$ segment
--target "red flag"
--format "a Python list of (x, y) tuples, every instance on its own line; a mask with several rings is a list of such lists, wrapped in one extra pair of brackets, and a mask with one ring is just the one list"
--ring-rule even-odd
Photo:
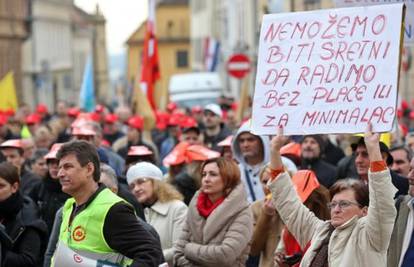
[(154, 89), (156, 81), (160, 78), (159, 62), (158, 57), (158, 44), (157, 40), (155, 36), (155, 4), (154, 0), (149, 0), (149, 16), (146, 25), (146, 31), (145, 35), (143, 52), (141, 72), (141, 85), (142, 89), (146, 92), (148, 100), (153, 110), (156, 110), (156, 106), (154, 98)]

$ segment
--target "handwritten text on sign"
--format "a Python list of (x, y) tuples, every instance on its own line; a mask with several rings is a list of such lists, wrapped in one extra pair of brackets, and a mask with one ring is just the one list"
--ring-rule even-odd
[(391, 129), (396, 112), (395, 108), (397, 95), (399, 56), (403, 4), (350, 8), (306, 12), (265, 15), (261, 29), (257, 73), (253, 109), (252, 131), (258, 134), (274, 134), (277, 126), (283, 125), (287, 134), (338, 133), (350, 133), (363, 132), (368, 121), (372, 122), (376, 131), (387, 131)]
[(405, 45), (414, 45), (414, 0), (335, 0), (336, 7), (352, 7), (359, 6), (378, 5), (385, 4), (400, 3), (404, 3), (406, 7), (405, 23), (404, 28), (404, 41)]

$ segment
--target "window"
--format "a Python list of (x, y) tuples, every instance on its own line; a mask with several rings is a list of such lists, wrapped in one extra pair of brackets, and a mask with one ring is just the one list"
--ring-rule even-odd
[(188, 51), (187, 51), (180, 50), (176, 52), (176, 59), (177, 65), (176, 63), (177, 68), (184, 68), (188, 67)]

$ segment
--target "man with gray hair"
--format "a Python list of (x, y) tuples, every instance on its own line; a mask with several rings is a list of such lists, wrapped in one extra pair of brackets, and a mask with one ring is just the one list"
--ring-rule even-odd
[(100, 168), (101, 170), (100, 182), (106, 185), (110, 190), (116, 194), (118, 194), (119, 190), (117, 177), (115, 171), (109, 165), (102, 163), (101, 164)]

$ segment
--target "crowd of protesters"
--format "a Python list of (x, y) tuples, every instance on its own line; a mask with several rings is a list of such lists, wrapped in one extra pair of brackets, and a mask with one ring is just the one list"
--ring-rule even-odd
[(63, 101), (59, 101), (53, 114), (42, 103), (33, 109), (24, 103), (14, 112), (0, 112), (0, 267), (70, 266), (71, 260), (91, 264), (78, 266), (185, 266), (219, 266), (278, 267), (292, 266), (331, 267), (366, 266), (414, 266), (414, 161), (413, 156), (414, 136), (410, 106), (404, 101), (398, 114), (399, 128), (385, 138), (375, 132), (375, 125), (367, 124), (365, 135), (331, 135), (283, 136), (283, 128), (275, 129), (273, 138), (250, 133), (248, 118), (239, 122), (235, 119), (236, 106), (216, 103), (185, 109), (173, 103), (168, 104), (167, 110), (155, 112), (156, 124), (150, 131), (144, 118), (133, 114), (127, 106), (113, 110), (103, 105), (97, 105), (94, 111), (88, 113)]

